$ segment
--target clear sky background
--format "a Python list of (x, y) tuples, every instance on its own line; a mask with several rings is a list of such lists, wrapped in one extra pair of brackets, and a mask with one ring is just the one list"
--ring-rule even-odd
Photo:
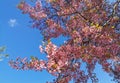
[[(42, 44), (42, 37), (39, 31), (40, 30), (30, 28), (29, 26), (32, 25), (28, 22), (31, 20), (28, 15), (23, 15), (20, 10), (16, 8), (17, 4), (21, 1), (19, 0), (0, 0), (0, 46), (6, 46), (7, 48), (6, 53), (8, 53), (10, 55), (9, 58), (4, 58), (4, 60), (0, 62), (0, 83), (44, 83), (47, 81), (52, 81), (53, 77), (48, 73), (46, 71), (40, 72), (36, 72), (31, 70), (27, 71), (17, 70), (13, 69), (8, 65), (8, 61), (11, 59), (14, 59), (18, 57), (19, 56), (23, 58), (24, 57), (29, 57), (32, 55), (36, 56), (40, 58), (45, 58), (45, 55), (41, 54), (39, 51), (39, 45)], [(98, 64), (96, 70), (99, 79), (99, 83), (113, 83), (115, 82), (111, 81), (111, 77), (108, 76), (108, 74), (104, 73), (101, 69), (99, 65)], [(64, 41), (64, 39), (62, 38), (58, 38), (60, 39), (54, 42), (57, 44), (58, 44)], [(90, 81), (89, 83), (91, 83)]]

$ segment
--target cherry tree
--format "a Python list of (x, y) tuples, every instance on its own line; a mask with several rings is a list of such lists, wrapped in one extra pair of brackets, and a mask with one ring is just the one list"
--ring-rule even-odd
[[(106, 0), (37, 0), (34, 6), (24, 1), (21, 1), (18, 6), (18, 7), (22, 12), (24, 14), (29, 14), (29, 15), (32, 20), (32, 28), (36, 28), (40, 31), (44, 38), (43, 41), (44, 41), (43, 45), (39, 45), (40, 52), (45, 53), (46, 55), (47, 60), (42, 60), (35, 57), (32, 57), (30, 61), (26, 58), (18, 58), (14, 61), (13, 59), (9, 62), (12, 67), (19, 70), (23, 69), (24, 70), (28, 70), (28, 69), (37, 71), (41, 71), (44, 69), (48, 71), (51, 75), (56, 76), (56, 79), (53, 80), (53, 83), (67, 83), (71, 81), (72, 80), (76, 83), (87, 83), (89, 78), (94, 83), (98, 83), (98, 80), (94, 71), (96, 64), (97, 64), (101, 65), (103, 70), (109, 74), (113, 76), (115, 81), (120, 82), (120, 0), (115, 0), (114, 2), (110, 2)], [(59, 46), (58, 46), (53, 42), (52, 41), (53, 38), (56, 39), (60, 36), (65, 37), (67, 37), (67, 39), (64, 43)], [(83, 64), (85, 68), (83, 70), (82, 68)]]

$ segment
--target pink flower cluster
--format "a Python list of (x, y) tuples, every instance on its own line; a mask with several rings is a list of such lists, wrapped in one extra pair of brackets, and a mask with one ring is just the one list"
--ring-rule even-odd
[(42, 5), (40, 1), (37, 1), (36, 4), (36, 6), (34, 7), (31, 6), (25, 2), (21, 2), (18, 6), (18, 8), (22, 10), (24, 14), (25, 13), (28, 13), (32, 19), (40, 20), (41, 19), (46, 17), (47, 15), (43, 12), (42, 7)]

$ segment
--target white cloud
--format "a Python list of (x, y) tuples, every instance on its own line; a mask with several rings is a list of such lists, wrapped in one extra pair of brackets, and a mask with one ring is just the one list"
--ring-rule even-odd
[(10, 27), (15, 27), (17, 24), (17, 20), (15, 19), (10, 19), (8, 22)]

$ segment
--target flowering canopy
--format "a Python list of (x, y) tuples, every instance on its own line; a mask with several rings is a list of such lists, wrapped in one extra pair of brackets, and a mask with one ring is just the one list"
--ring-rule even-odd
[[(21, 2), (18, 6), (19, 9), (25, 14), (29, 14), (30, 16), (33, 20), (33, 28), (36, 28), (40, 30), (44, 38), (44, 40), (45, 44), (40, 46), (39, 47), (41, 52), (46, 53), (48, 59), (46, 60), (40, 60), (33, 56), (29, 62), (26, 57), (22, 59), (18, 57), (16, 61), (10, 61), (10, 64), (13, 68), (18, 69), (31, 69), (39, 71), (45, 69), (51, 74), (57, 77), (54, 81), (54, 83), (67, 83), (72, 79), (73, 79), (75, 83), (87, 83), (88, 79), (91, 79), (93, 83), (97, 83), (98, 81), (94, 72), (93, 72), (95, 68), (96, 63), (100, 64), (105, 72), (106, 72), (113, 75), (115, 80), (120, 83), (120, 0), (116, 0), (116, 1), (110, 4), (109, 4), (107, 0), (37, 0), (35, 6), (32, 6), (26, 2)], [(51, 40), (53, 38), (57, 38), (61, 35), (68, 38), (68, 40), (60, 46), (55, 45)], [(87, 71), (86, 72), (83, 68), (82, 70), (81, 67), (84, 62), (85, 67)]]

